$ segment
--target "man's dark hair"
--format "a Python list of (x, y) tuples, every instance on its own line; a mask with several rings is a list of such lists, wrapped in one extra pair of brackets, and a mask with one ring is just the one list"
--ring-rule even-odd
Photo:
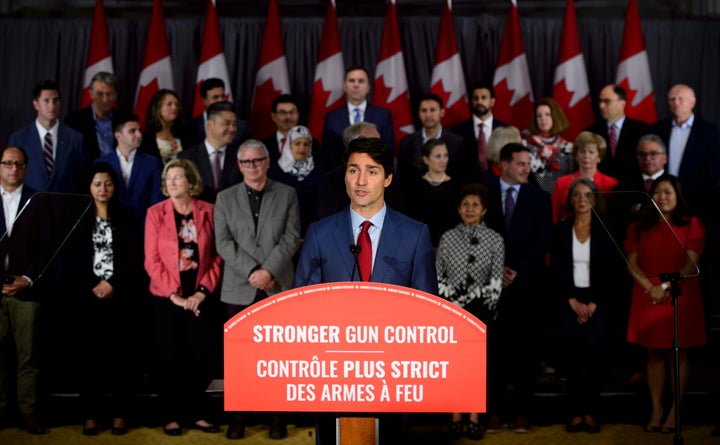
[(129, 122), (138, 122), (139, 124), (139, 119), (137, 115), (130, 113), (117, 112), (113, 114), (112, 123), (113, 132), (122, 132), (125, 125)]
[(626, 101), (627, 99), (627, 94), (625, 89), (621, 86), (617, 84), (613, 84), (612, 86), (613, 88), (613, 92), (618, 96), (618, 100)]
[(225, 88), (225, 84), (223, 80), (218, 78), (209, 78), (201, 82), (200, 89), (200, 93), (202, 98), (206, 98), (208, 91), (215, 88)]
[(0, 160), (4, 156), (4, 152), (9, 149), (14, 149), (20, 151), (23, 157), (24, 162), (27, 166), (29, 160), (26, 151), (22, 148), (23, 147), (10, 145), (5, 147), (0, 150)]
[(221, 102), (216, 102), (210, 105), (207, 109), (207, 119), (209, 120), (213, 119), (222, 112), (226, 111), (235, 113), (234, 105), (228, 101), (219, 101)]
[(520, 143), (512, 142), (514, 143), (509, 143), (502, 147), (500, 154), (500, 161), (511, 162), (515, 153), (526, 152), (530, 153), (530, 149), (524, 145)]
[(469, 96), (472, 96), (472, 94), (475, 90), (480, 89), (487, 89), (490, 93), (491, 98), (495, 98), (495, 93), (494, 88), (492, 84), (488, 82), (477, 82), (472, 85)]
[(368, 138), (360, 137), (350, 141), (344, 155), (343, 163), (347, 169), (348, 160), (353, 153), (365, 153), (375, 162), (383, 167), (386, 179), (390, 175), (394, 173), (394, 160), (393, 154), (388, 145), (378, 138)]
[(434, 101), (438, 103), (441, 110), (445, 107), (444, 106), (443, 99), (438, 95), (434, 93), (426, 93), (421, 96), (419, 101), (418, 104), (418, 109), (419, 109), (421, 102), (429, 100)]
[(52, 80), (47, 79), (39, 82), (33, 87), (32, 94), (33, 100), (37, 101), (39, 98), (43, 90), (52, 90), (57, 91), (60, 97), (60, 90), (59, 86), (56, 82)]
[(281, 94), (272, 101), (271, 106), (272, 113), (277, 113), (277, 106), (281, 103), (292, 103), (295, 107), (299, 109), (299, 106), (297, 101), (292, 95), (288, 94)]
[(367, 69), (364, 67), (360, 65), (350, 65), (346, 70), (344, 75), (344, 79), (347, 79), (348, 74), (353, 71), (358, 70), (359, 70), (363, 71), (366, 75), (368, 79), (368, 83), (370, 80), (370, 75)]

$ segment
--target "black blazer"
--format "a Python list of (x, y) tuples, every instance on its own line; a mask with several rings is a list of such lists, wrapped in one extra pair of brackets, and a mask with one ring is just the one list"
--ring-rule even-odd
[(600, 171), (612, 177), (620, 180), (634, 175), (640, 173), (637, 157), (637, 147), (639, 139), (644, 135), (651, 133), (650, 126), (644, 122), (636, 120), (626, 117), (617, 142), (615, 157), (612, 157), (610, 147), (609, 133), (606, 121), (599, 121), (586, 130), (595, 133), (601, 136), (605, 139), (607, 146), (607, 151), (605, 156), (598, 167)]
[(64, 123), (82, 134), (86, 155), (88, 159), (88, 163), (91, 163), (100, 156), (100, 151), (95, 128), (95, 121), (93, 116), (92, 105), (70, 113), (65, 118)]
[[(684, 195), (692, 209), (700, 216), (706, 216), (711, 210), (708, 205), (710, 193), (713, 187), (717, 185), (720, 174), (720, 133), (715, 125), (696, 116), (691, 129), (681, 163), (678, 176), (683, 186)], [(672, 123), (671, 119), (664, 119), (655, 123), (651, 129), (669, 146)]]
[(215, 203), (217, 193), (222, 190), (242, 182), (242, 174), (240, 173), (237, 161), (237, 147), (228, 146), (226, 150), (220, 186), (217, 190), (214, 184), (214, 178), (208, 154), (204, 143), (201, 144), (178, 153), (178, 158), (188, 159), (194, 162), (197, 166), (202, 180), (203, 190), (198, 198), (211, 203)]
[[(480, 180), (481, 173), (478, 159), (477, 140), (475, 134), (474, 126), (472, 117), (452, 128), (452, 132), (462, 137), (464, 143), (464, 147), (466, 151), (465, 157), (466, 163), (467, 161), (468, 182), (476, 182)], [(492, 129), (508, 126), (509, 125), (493, 117)]]
[[(610, 238), (598, 219), (593, 215), (590, 238), (590, 291), (591, 295), (589, 301), (581, 301), (585, 303), (593, 302), (600, 308), (606, 308), (610, 302), (611, 294), (612, 272), (616, 267), (619, 256)], [(573, 272), (573, 256), (572, 247), (574, 218), (569, 218), (555, 225), (553, 235), (553, 241), (550, 253), (553, 294), (564, 308), (569, 308), (567, 300), (575, 296), (573, 292), (574, 287)]]

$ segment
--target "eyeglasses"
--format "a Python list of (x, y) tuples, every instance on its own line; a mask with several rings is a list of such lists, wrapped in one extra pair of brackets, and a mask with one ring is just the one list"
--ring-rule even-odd
[(637, 155), (639, 158), (644, 159), (650, 157), (650, 158), (654, 158), (663, 154), (665, 154), (664, 153), (656, 151), (653, 151), (649, 152), (638, 152)]
[(297, 109), (293, 109), (291, 110), (278, 110), (275, 114), (282, 116), (290, 116), (294, 115), (298, 113), (298, 111)]
[(259, 166), (263, 161), (267, 159), (267, 157), (263, 157), (254, 159), (246, 160), (238, 160), (238, 162), (241, 166), (246, 167), (251, 166), (249, 165), (255, 166)]
[(15, 167), (19, 169), (22, 169), (26, 167), (26, 163), (19, 161), (4, 161), (0, 162), (4, 167), (8, 169), (13, 169), (11, 168)]

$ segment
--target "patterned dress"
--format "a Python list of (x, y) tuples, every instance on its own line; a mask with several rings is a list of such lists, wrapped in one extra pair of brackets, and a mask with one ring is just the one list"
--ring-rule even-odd
[(528, 145), (531, 150), (531, 168), (538, 185), (544, 190), (552, 194), (555, 188), (555, 183), (559, 177), (568, 174), (572, 172), (574, 168), (574, 161), (572, 155), (572, 150), (573, 144), (558, 135), (554, 136), (539, 134), (533, 135), (525, 135)]
[(501, 235), (487, 227), (482, 221), (480, 224), (472, 226), (461, 224), (443, 234), (440, 240), (436, 261), (439, 289), (439, 295), (464, 308), (485, 322), (495, 318), (498, 302), (502, 289), (502, 278), (504, 262), (504, 243)]

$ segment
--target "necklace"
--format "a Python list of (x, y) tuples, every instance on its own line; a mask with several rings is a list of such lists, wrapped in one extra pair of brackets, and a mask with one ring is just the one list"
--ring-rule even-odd
[(426, 173), (423, 178), (429, 183), (434, 186), (437, 186), (441, 184), (446, 180), (447, 176), (444, 172), (442, 176), (439, 181), (430, 180), (429, 173)]

